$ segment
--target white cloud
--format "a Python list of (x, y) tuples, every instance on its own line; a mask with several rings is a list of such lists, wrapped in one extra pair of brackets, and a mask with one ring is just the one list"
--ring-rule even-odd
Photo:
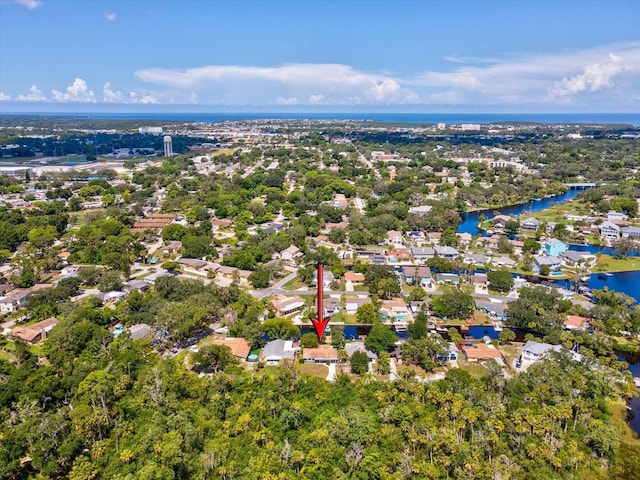
[(11, 96), (10, 95), (6, 95), (4, 92), (0, 92), (0, 101), (7, 101), (11, 100)]
[(29, 89), (30, 94), (24, 95), (20, 95), (15, 99), (18, 101), (30, 101), (28, 102), (47, 101), (46, 97), (42, 94), (41, 90), (35, 85), (32, 85)]
[(85, 80), (79, 78), (75, 78), (73, 84), (66, 88), (66, 93), (64, 93), (54, 89), (51, 90), (52, 94), (52, 101), (59, 102), (93, 103), (97, 102), (96, 101), (94, 92), (89, 89)]
[(279, 97), (276, 100), (276, 105), (298, 105), (299, 101), (297, 97), (291, 97), (287, 98)]
[[(272, 98), (313, 98), (317, 95), (323, 96), (323, 103), (332, 104), (343, 104), (347, 98), (361, 97), (364, 102), (379, 104), (410, 103), (417, 98), (415, 93), (402, 86), (398, 80), (386, 75), (364, 72), (343, 64), (297, 64), (293, 63), (272, 67), (243, 66), (231, 65), (213, 65), (182, 70), (160, 69), (160, 68), (140, 70), (135, 73), (141, 80), (174, 88), (178, 90), (198, 90), (202, 95), (212, 91), (220, 92), (229, 101), (239, 103), (269, 103)], [(252, 98), (246, 99), (248, 91), (252, 92)], [(288, 92), (287, 96), (282, 94), (283, 90)]]
[(307, 103), (311, 105), (317, 105), (321, 104), (325, 102), (325, 96), (320, 94), (310, 94), (309, 98)]
[(103, 101), (106, 103), (121, 103), (125, 100), (122, 92), (112, 90), (111, 83), (107, 82), (103, 88)]
[(622, 57), (614, 54), (609, 54), (609, 58), (606, 62), (590, 64), (583, 68), (583, 73), (574, 76), (570, 78), (564, 78), (560, 81), (555, 83), (554, 87), (551, 91), (552, 95), (565, 96), (575, 95), (580, 92), (587, 90), (594, 92), (611, 86), (615, 78), (621, 74), (625, 68)]
[(154, 95), (143, 93), (139, 93), (135, 91), (129, 91), (130, 99), (130, 103), (139, 104), (156, 104), (160, 103), (158, 98)]
[(110, 21), (115, 21), (117, 17), (116, 13), (110, 12), (108, 13), (104, 13), (103, 16), (105, 20)]
[[(517, 104), (550, 104), (569, 101), (571, 97), (588, 94), (590, 98), (581, 98), (583, 102), (609, 102), (613, 99), (619, 104), (628, 103), (628, 98), (640, 93), (640, 42), (630, 42), (609, 45), (578, 51), (549, 54), (525, 55), (518, 58), (488, 59), (484, 63), (479, 59), (449, 58), (462, 65), (449, 72), (430, 71), (406, 80), (405, 85), (428, 92), (427, 101), (437, 103), (512, 105)], [(617, 81), (624, 77), (627, 81), (624, 88), (616, 89)]]
[(14, 3), (23, 6), (29, 9), (29, 10), (33, 10), (39, 7), (43, 4), (43, 2), (39, 0), (14, 0), (13, 4)]

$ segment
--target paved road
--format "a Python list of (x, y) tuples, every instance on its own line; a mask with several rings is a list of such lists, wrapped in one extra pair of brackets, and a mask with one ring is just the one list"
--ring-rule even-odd
[(328, 367), (329, 371), (326, 380), (331, 382), (335, 382), (336, 378), (336, 364), (332, 363), (328, 365)]

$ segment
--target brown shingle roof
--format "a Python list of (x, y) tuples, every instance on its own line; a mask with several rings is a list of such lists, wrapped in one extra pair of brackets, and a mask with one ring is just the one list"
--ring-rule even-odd
[(233, 355), (242, 359), (246, 359), (249, 354), (251, 349), (251, 345), (243, 338), (228, 338), (224, 339), (219, 339), (213, 340), (212, 344), (219, 345), (223, 345), (229, 347)]

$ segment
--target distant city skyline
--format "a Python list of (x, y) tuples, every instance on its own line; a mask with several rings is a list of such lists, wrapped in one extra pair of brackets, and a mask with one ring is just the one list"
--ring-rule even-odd
[(548, 1), (397, 0), (293, 1), (101, 0), (0, 0), (0, 112), (253, 111), (541, 112), (640, 112), (640, 3), (632, 0)]

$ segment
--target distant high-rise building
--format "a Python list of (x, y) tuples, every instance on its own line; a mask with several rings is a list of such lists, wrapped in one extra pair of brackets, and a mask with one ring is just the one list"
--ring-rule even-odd
[(173, 155), (172, 144), (172, 137), (167, 135), (168, 136), (164, 136), (163, 140), (164, 144), (164, 154), (167, 158), (168, 157)]

